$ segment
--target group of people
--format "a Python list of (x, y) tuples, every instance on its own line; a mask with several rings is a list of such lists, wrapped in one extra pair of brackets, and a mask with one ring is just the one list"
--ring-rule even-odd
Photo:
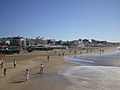
[[(0, 64), (1, 68), (3, 68), (4, 64), (4, 62), (3, 58), (0, 57)], [(4, 77), (8, 76), (7, 75), (7, 69), (6, 68), (2, 69), (5, 70), (3, 71), (4, 73)], [(15, 64), (13, 64), (15, 69), (16, 65), (16, 61), (15, 59), (13, 63)]]
[[(0, 57), (0, 64), (1, 68), (3, 68), (4, 62), (3, 58)], [(4, 68), (4, 77), (6, 77), (6, 68)]]
[[(29, 69), (26, 69), (25, 71), (25, 75), (26, 81), (29, 80), (31, 74), (30, 73)], [(42, 63), (40, 66), (40, 74), (42, 74), (43, 76), (44, 70), (44, 65)], [(3, 60), (4, 59), (0, 58), (0, 65), (2, 69), (3, 67)], [(8, 69), (4, 68), (4, 77), (8, 76), (7, 75), (7, 70)], [(14, 69), (16, 66), (16, 60), (14, 60), (13, 63)], [(50, 59), (49, 55), (48, 57), (47, 55), (47, 61), (51, 60)], [(64, 56), (65, 53), (63, 51), (62, 55)], [(60, 52), (59, 54), (59, 58), (61, 56)], [(76, 54), (76, 51), (75, 52)]]
[[(26, 82), (30, 77), (30, 72), (27, 68), (25, 72)], [(44, 70), (44, 65), (42, 63), (40, 66), (40, 74), (42, 74), (43, 76)], [(49, 55), (48, 57), (47, 55), (47, 61), (51, 60), (50, 59)], [(64, 57), (64, 52), (62, 54)], [(59, 56), (60, 58), (60, 54), (59, 52)]]
[[(3, 68), (4, 62), (3, 58), (0, 57), (0, 64), (1, 68)], [(6, 77), (6, 68), (2, 69), (4, 70), (4, 77)]]
[[(4, 68), (4, 61), (2, 57), (0, 57), (0, 67), (3, 68), (3, 73), (5, 78), (7, 75), (7, 68)], [(30, 72), (29, 69), (26, 69), (25, 72), (26, 82), (28, 80), (30, 76)], [(40, 66), (40, 74), (42, 74), (43, 76), (44, 66), (42, 63)], [(15, 69), (16, 65), (16, 60), (14, 60), (13, 62), (13, 66)], [(47, 60), (49, 61), (49, 56), (47, 56)]]
[[(30, 76), (30, 72), (27, 68), (25, 72), (26, 81), (29, 80)], [(40, 74), (42, 74), (43, 76), (44, 66), (42, 63), (40, 66)]]
[(100, 49), (100, 52), (104, 52), (104, 50), (102, 49)]

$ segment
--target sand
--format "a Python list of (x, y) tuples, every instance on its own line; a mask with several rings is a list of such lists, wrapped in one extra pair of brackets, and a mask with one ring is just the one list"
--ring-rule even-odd
[[(73, 48), (72, 53), (69, 53), (70, 50), (60, 50), (55, 53), (55, 51), (35, 51), (30, 53), (24, 52), (23, 52), (19, 54), (7, 55), (4, 58), (3, 56), (4, 60), (5, 64), (4, 63), (4, 68), (7, 68), (7, 77), (4, 78), (3, 73), (3, 69), (0, 69), (0, 90), (73, 90), (71, 86), (72, 83), (71, 83), (65, 78), (58, 74), (57, 73), (58, 70), (71, 66), (75, 65), (76, 64), (69, 63), (64, 61), (64, 56), (62, 56), (63, 51), (65, 54), (65, 56), (70, 55), (75, 55), (74, 53), (74, 49)], [(31, 74), (30, 80), (26, 81), (25, 82), (25, 78), (24, 73), (25, 75), (25, 69), (29, 69), (29, 70)], [(39, 73), (40, 67), (41, 62), (45, 67), (44, 71), (44, 75), (40, 75)], [(106, 52), (107, 51), (112, 51), (116, 49), (114, 47), (110, 47), (108, 48), (104, 48)], [(14, 58), (17, 62), (17, 67), (15, 68), (14, 69), (13, 64)], [(94, 49), (92, 53), (99, 53), (99, 49)], [(91, 53), (87, 53), (86, 50), (82, 50), (83, 53), (81, 54), (89, 54)], [(78, 55), (80, 54), (80, 50), (76, 49), (75, 50), (76, 50)], [(50, 60), (48, 62), (47, 59), (48, 54), (50, 56)], [(59, 54), (60, 52), (61, 56), (59, 58)]]

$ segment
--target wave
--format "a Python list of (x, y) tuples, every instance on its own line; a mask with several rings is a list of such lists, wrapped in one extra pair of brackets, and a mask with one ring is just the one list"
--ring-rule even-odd
[(63, 69), (59, 70), (58, 73), (58, 74), (62, 75), (66, 78), (72, 83), (74, 88), (71, 90), (120, 90), (120, 59), (120, 51), (116, 51), (116, 52), (109, 53), (105, 53), (101, 55), (99, 54), (95, 54), (79, 56), (69, 56), (65, 57), (65, 61), (78, 64), (80, 66), (73, 66)]
[(58, 74), (64, 75), (64, 77), (68, 79), (72, 84), (73, 82), (74, 90), (76, 90), (75, 88), (79, 89), (78, 88), (80, 89), (78, 90), (120, 90), (120, 67), (115, 67), (111, 66), (113, 67), (103, 66), (77, 66), (73, 67), (70, 67), (66, 69), (62, 70), (60, 70), (59, 69)]

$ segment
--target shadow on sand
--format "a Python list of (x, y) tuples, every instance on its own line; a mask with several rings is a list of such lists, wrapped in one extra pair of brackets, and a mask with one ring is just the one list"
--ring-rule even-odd
[(2, 77), (1, 75), (0, 78), (6, 78), (4, 76)]
[(30, 74), (33, 75), (39, 75), (40, 73), (41, 72), (37, 72), (37, 73)]
[[(40, 74), (40, 72), (36, 72), (38, 73), (34, 73), (30, 75), (33, 76), (33, 77), (37, 75), (40, 75), (41, 78), (43, 78), (43, 75)], [(25, 80), (21, 80), (12, 82), (13, 83), (23, 83), (27, 81)]]
[(8, 67), (5, 69), (11, 69), (15, 67), (13, 67)]
[(11, 83), (23, 83), (27, 81), (25, 80), (21, 80), (19, 81), (15, 81)]

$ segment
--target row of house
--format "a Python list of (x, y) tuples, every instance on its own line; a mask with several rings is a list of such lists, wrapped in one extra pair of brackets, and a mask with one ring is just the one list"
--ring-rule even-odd
[(88, 39), (81, 39), (69, 41), (63, 41), (61, 40), (57, 41), (54, 39), (47, 39), (47, 40), (43, 38), (38, 37), (36, 38), (26, 38), (18, 36), (16, 37), (12, 37), (0, 38), (0, 45), (16, 46), (24, 47), (27, 46), (31, 46), (40, 44), (45, 45), (65, 45), (70, 46), (68, 45), (77, 46), (100, 46), (113, 45), (120, 44), (120, 43), (112, 43), (105, 41), (101, 41), (93, 39), (91, 39), (91, 41)]
[(31, 46), (39, 44), (48, 45), (55, 45), (55, 39), (51, 39), (45, 40), (43, 38), (39, 38), (39, 37), (33, 39), (32, 37), (32, 39), (28, 38), (23, 38), (25, 37), (16, 36), (18, 37), (12, 37), (0, 38), (0, 45), (3, 46), (1, 45), (14, 46), (21, 46), (19, 47)]

